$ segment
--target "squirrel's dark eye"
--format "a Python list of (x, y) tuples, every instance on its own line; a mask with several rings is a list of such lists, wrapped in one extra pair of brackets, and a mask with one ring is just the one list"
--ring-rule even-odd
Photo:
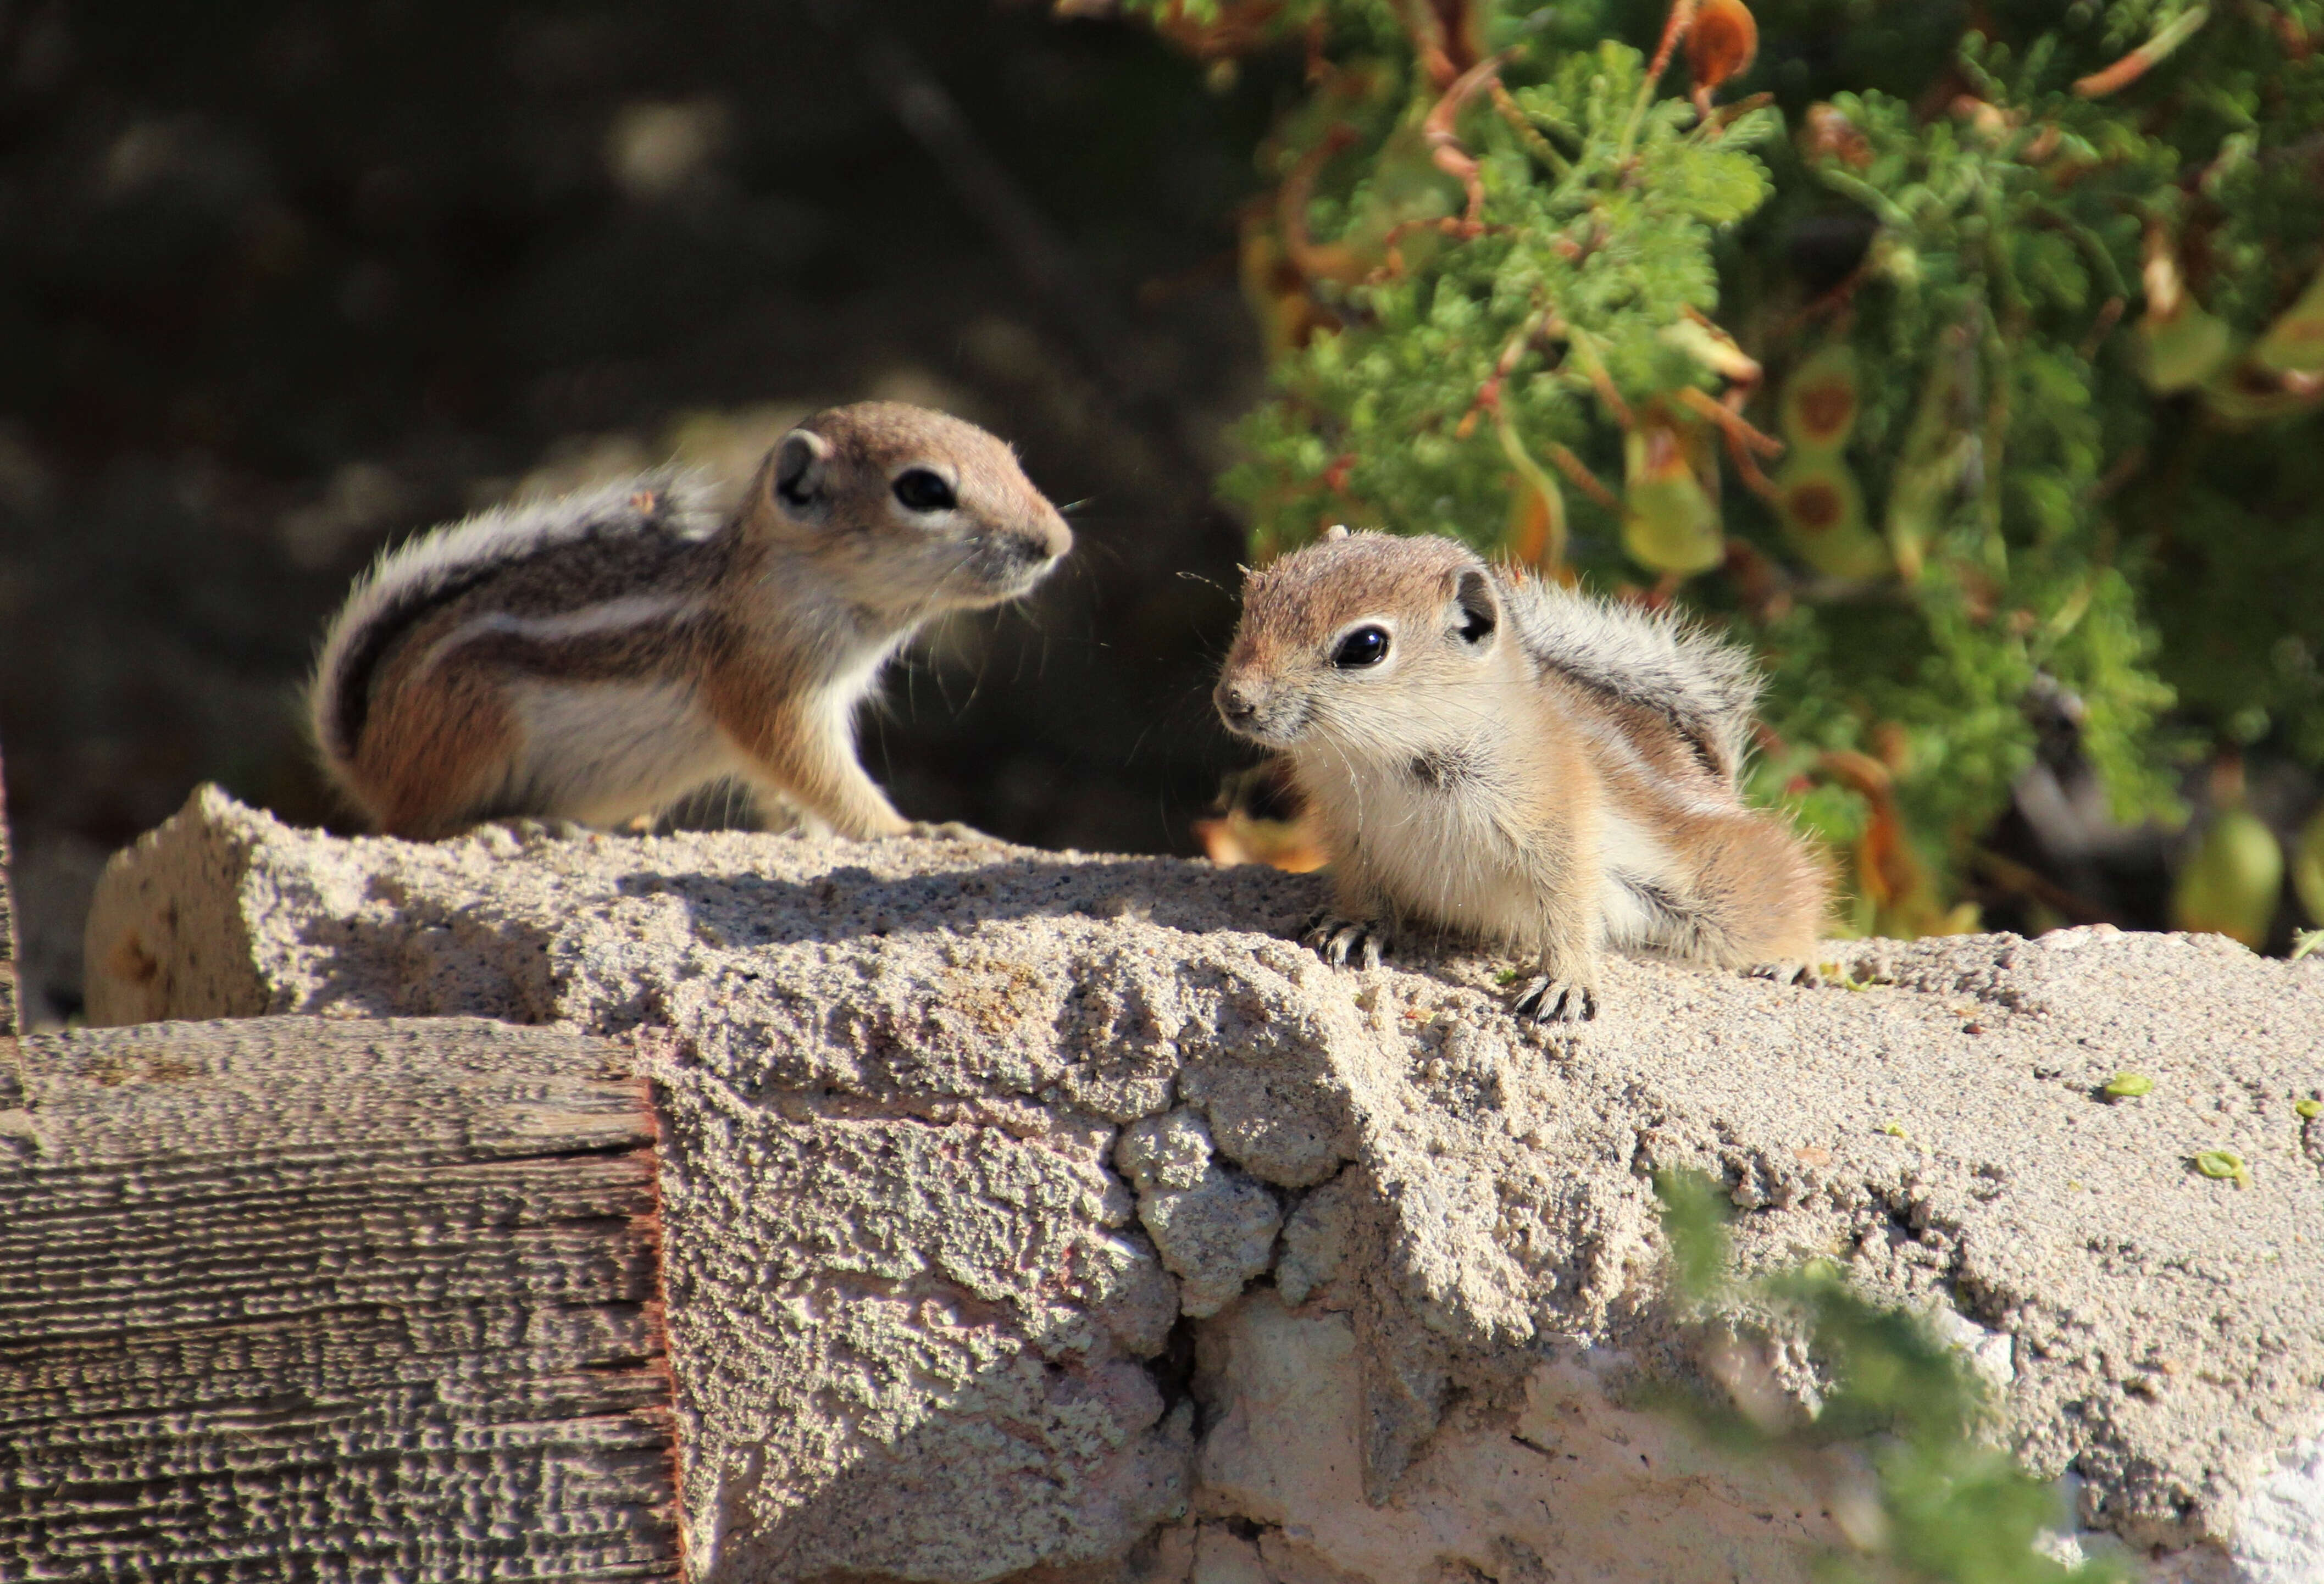
[(899, 475), (893, 483), (893, 493), (902, 505), (917, 512), (929, 512), (952, 509), (957, 505), (956, 496), (952, 487), (937, 474), (926, 468), (911, 468)]
[(1386, 630), (1378, 626), (1365, 626), (1350, 632), (1341, 640), (1333, 655), (1333, 663), (1340, 668), (1356, 668), (1375, 665), (1386, 657), (1389, 648), (1389, 637)]

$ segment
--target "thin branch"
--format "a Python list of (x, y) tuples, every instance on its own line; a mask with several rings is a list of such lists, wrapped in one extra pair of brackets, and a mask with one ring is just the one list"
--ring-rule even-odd
[(1568, 529), (1563, 498), (1555, 483), (1526, 450), (1503, 407), (1497, 401), (1493, 409), (1497, 435), (1505, 454), (1526, 487), (1532, 490), (1543, 512), (1544, 537), (1542, 545), (1529, 558), (1550, 576), (1564, 580)]
[(1335, 123), (1313, 147), (1304, 152), (1280, 182), (1277, 197), (1277, 222), (1286, 257), (1305, 279), (1351, 281), (1362, 273), (1351, 249), (1344, 244), (1315, 244), (1309, 236), (1305, 219), (1314, 184), (1324, 164), (1359, 139), (1356, 128), (1345, 123)]
[(1696, 0), (1674, 0), (1661, 40), (1647, 69), (1620, 138), (1615, 161), (1618, 166), (1628, 167), (1635, 147), (1637, 133), (1651, 103), (1656, 87), (1692, 20)]
[(1412, 41), (1416, 59), (1434, 86), (1442, 89), (1452, 84), (1460, 74), (1449, 51), (1443, 20), (1429, 0), (1406, 0), (1403, 7), (1406, 30)]
[(1592, 338), (1577, 327), (1569, 330), (1569, 340), (1599, 396), (1618, 425), (1627, 431), (1635, 426), (1630, 409), (1613, 382)]
[(1571, 163), (1517, 103), (1497, 74), (1489, 86), (1495, 107), (1525, 147), (1553, 171), (1561, 180), (1572, 173)]
[(1422, 134), (1438, 168), (1462, 182), (1467, 197), (1467, 209), (1462, 224), (1462, 235), (1472, 237), (1483, 232), (1481, 216), (1484, 201), (1480, 162), (1461, 145), (1453, 125), (1461, 111), (1480, 88), (1495, 80), (1501, 67), (1510, 59), (1514, 50), (1499, 52), (1469, 69), (1448, 87), (1423, 123)]
[(1479, 415), (1489, 412), (1498, 418), (1501, 410), (1500, 391), (1526, 348), (1552, 316), (1545, 308), (1526, 316), (1497, 358), (1492, 372), (1480, 387), (1470, 406), (1455, 429), (1456, 437), (1465, 439), (1474, 430)]
[(2110, 66), (2077, 80), (2072, 86), (2074, 93), (2086, 98), (2103, 97), (2132, 84), (2182, 44), (2210, 18), (2209, 6), (2198, 5), (2172, 20), (2142, 45)]
[(1682, 386), (1674, 394), (1680, 402), (1714, 423), (1736, 443), (1770, 458), (1782, 456), (1786, 448), (1783, 442), (1759, 429), (1700, 389), (1692, 386)]
[(1562, 444), (1553, 443), (1545, 448), (1549, 460), (1572, 482), (1608, 511), (1618, 516), (1624, 508), (1619, 496), (1601, 482), (1581, 458)]

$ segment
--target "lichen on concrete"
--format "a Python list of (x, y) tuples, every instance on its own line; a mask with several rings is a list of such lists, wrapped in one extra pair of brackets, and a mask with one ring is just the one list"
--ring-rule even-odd
[[(1818, 990), (1619, 959), (1595, 1024), (1552, 1034), (1508, 1018), (1492, 956), (1426, 955), (1370, 972), (1329, 970), (1286, 937), (1322, 894), (1314, 877), (1013, 848), (951, 826), (866, 846), (732, 833), (642, 838), (496, 827), (438, 845), (320, 837), (206, 793), (108, 872), (90, 920), (91, 1010), (100, 1022), (181, 1015), (475, 1013), (646, 1035), (660, 1054), (672, 1349), (686, 1422), (688, 1534), (705, 1578), (774, 1580), (1558, 1579), (1794, 1580), (1818, 1548), (1849, 1544), (1849, 1492), (1821, 1475), (1723, 1466), (1637, 1393), (1698, 1359), (1664, 1303), (1651, 1173), (1696, 1167), (1727, 1184), (1747, 1267), (1830, 1257), (1872, 1294), (1930, 1312), (2006, 1395), (2007, 1440), (2033, 1468), (2080, 1493), (2061, 1545), (2158, 1553), (2166, 1577), (2296, 1584), (2324, 1524), (2314, 1448), (2324, 1429), (2324, 1171), (2293, 1102), (2324, 1082), (2324, 962), (2269, 962), (2220, 939), (2091, 931), (1847, 945), (1845, 984)], [(2240, 1155), (2250, 1185), (2202, 1176), (2191, 1159), (2211, 1148)], [(2104, 1085), (2124, 1069), (2154, 1080), (2144, 1099), (2108, 1102)]]

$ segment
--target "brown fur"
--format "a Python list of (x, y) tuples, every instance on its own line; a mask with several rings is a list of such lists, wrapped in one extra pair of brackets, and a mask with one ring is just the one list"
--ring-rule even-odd
[[(1071, 531), (997, 438), (954, 418), (893, 403), (864, 403), (812, 416), (770, 455), (738, 511), (723, 526), (705, 520), (666, 479), (461, 525), (390, 557), (354, 594), (330, 636), (314, 687), (318, 735), (327, 764), (352, 797), (389, 833), (437, 837), (483, 819), (530, 814), (616, 824), (730, 773), (845, 835), (894, 834), (906, 824), (855, 760), (852, 716), (887, 658), (932, 615), (1001, 603), (1028, 592), (1071, 546)], [(953, 493), (953, 504), (915, 508), (899, 495), (899, 480), (913, 470), (933, 471)]]
[[(1481, 936), (1536, 955), (1541, 975), (1520, 999), (1539, 1017), (1588, 1017), (1594, 1010), (1598, 960), (1609, 944), (1732, 968), (1810, 958), (1824, 917), (1828, 880), (1808, 845), (1778, 817), (1742, 803), (1726, 743), (1738, 739), (1738, 658), (1701, 635), (1580, 603), (1494, 569), (1450, 539), (1367, 534), (1327, 539), (1248, 576), (1243, 618), (1216, 692), (1229, 729), (1280, 754), (1333, 862), (1342, 918), (1322, 925), (1318, 943), (1335, 962), (1354, 951), (1374, 959), (1388, 930), (1419, 926)], [(1374, 627), (1389, 636), (1384, 658), (1370, 667), (1334, 663), (1350, 633)], [(1631, 686), (1618, 668), (1627, 644), (1646, 680)]]

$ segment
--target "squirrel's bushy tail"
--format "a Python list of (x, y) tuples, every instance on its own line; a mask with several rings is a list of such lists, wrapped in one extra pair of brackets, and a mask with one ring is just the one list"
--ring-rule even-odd
[(1674, 613), (1648, 612), (1528, 579), (1509, 585), (1508, 602), (1522, 643), (1536, 661), (1623, 702), (1653, 709), (1669, 718), (1701, 751), (1716, 773), (1732, 782), (1749, 748), (1752, 718), (1762, 685), (1753, 657), (1742, 647)]

